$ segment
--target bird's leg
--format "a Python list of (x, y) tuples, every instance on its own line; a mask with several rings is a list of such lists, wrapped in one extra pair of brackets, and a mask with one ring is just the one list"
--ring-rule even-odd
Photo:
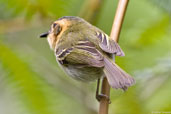
[(104, 98), (108, 100), (109, 104), (111, 103), (109, 96), (106, 95), (102, 93), (99, 93), (100, 81), (100, 77), (97, 81), (96, 95), (96, 99), (100, 102), (102, 98), (103, 99)]
[(100, 77), (97, 81), (97, 83), (96, 94), (96, 98), (100, 103), (101, 97), (99, 97), (99, 91), (100, 81)]

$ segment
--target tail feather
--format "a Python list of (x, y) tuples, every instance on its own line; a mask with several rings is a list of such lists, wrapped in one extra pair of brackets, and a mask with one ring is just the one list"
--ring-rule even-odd
[(111, 87), (116, 89), (120, 88), (124, 90), (127, 90), (127, 88), (135, 83), (135, 80), (132, 78), (134, 77), (132, 77), (118, 66), (118, 65), (113, 62), (108, 58), (104, 58), (104, 62), (105, 66), (104, 68), (104, 72)]

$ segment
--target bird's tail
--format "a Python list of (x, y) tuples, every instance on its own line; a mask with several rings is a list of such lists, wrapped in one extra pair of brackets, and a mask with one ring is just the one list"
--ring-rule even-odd
[(115, 63), (110, 59), (110, 58), (106, 57), (104, 59), (104, 70), (105, 76), (106, 76), (109, 83), (111, 87), (116, 89), (120, 88), (124, 90), (127, 90), (127, 88), (135, 83), (135, 80), (127, 73), (123, 70)]

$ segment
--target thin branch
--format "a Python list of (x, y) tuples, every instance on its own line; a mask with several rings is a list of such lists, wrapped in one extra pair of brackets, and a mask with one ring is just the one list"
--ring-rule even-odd
[[(119, 40), (120, 31), (121, 29), (124, 17), (128, 3), (129, 0), (119, 0), (118, 6), (116, 12), (112, 28), (110, 36), (114, 41), (118, 42)], [(99, 114), (108, 114), (109, 101), (107, 99), (104, 98), (100, 101)], [(104, 94), (108, 96), (110, 95), (110, 87), (108, 82), (106, 78), (104, 78), (102, 84), (102, 94)]]
[(119, 41), (119, 37), (122, 25), (126, 10), (129, 0), (119, 0), (118, 6), (116, 12), (112, 28), (110, 36), (114, 41), (118, 42)]

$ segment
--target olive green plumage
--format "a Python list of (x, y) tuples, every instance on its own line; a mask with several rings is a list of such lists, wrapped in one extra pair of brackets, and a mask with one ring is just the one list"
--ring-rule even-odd
[(75, 79), (87, 82), (88, 81), (92, 81), (96, 79), (103, 77), (101, 76), (106, 76), (111, 87), (116, 88), (120, 88), (125, 90), (128, 87), (135, 83), (134, 79), (130, 76), (111, 60), (109, 56), (112, 54), (114, 54), (118, 56), (124, 56), (124, 52), (123, 52), (118, 44), (111, 39), (110, 39), (108, 35), (106, 34), (101, 30), (82, 19), (78, 17), (74, 17), (69, 16), (60, 18), (52, 24), (50, 31), (47, 33), (40, 36), (44, 37), (48, 36), (48, 41), (51, 48), (54, 50), (56, 58), (59, 63), (62, 67), (67, 73), (67, 74)]

